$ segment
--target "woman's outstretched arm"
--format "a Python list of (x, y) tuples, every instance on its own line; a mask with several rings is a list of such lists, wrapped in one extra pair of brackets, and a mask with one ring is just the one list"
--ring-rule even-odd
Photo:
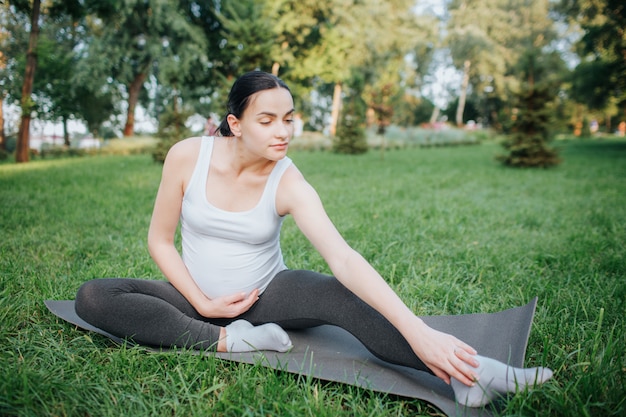
[(295, 167), (288, 170), (282, 180), (277, 198), (277, 208), (280, 214), (291, 214), (300, 229), (327, 262), (332, 272), (342, 284), (386, 317), (405, 337), (418, 357), (439, 377), (449, 384), (451, 376), (467, 385), (473, 384), (476, 375), (474, 371), (478, 363), (474, 357), (476, 351), (470, 346), (451, 335), (434, 330), (428, 326), (410, 310), (373, 267), (358, 253), (347, 244), (329, 218), (316, 191), (310, 186)]

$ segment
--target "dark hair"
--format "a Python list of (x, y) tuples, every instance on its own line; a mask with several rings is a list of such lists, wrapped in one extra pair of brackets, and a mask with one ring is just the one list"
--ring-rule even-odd
[(250, 97), (254, 94), (258, 92), (275, 88), (283, 88), (290, 91), (289, 87), (279, 78), (272, 74), (257, 70), (245, 73), (236, 80), (231, 89), (228, 96), (227, 112), (219, 126), (218, 131), (221, 136), (233, 136), (226, 117), (231, 114), (239, 119), (248, 106)]

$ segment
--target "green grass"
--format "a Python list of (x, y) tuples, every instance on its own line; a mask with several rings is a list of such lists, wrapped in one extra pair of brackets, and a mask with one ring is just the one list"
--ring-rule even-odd
[[(526, 365), (548, 365), (555, 370), (555, 379), (541, 387), (513, 396), (502, 415), (613, 416), (625, 415), (626, 343), (626, 141), (563, 142), (563, 165), (551, 170), (516, 170), (499, 166), (493, 157), (502, 150), (497, 145), (397, 150), (354, 157), (315, 152), (295, 152), (290, 155), (318, 190), (332, 218), (350, 243), (381, 272), (417, 314), (453, 314), (496, 311), (521, 305), (535, 296), (540, 297), (526, 356)], [(0, 415), (179, 415), (183, 416), (230, 415), (298, 415), (324, 416), (437, 415), (438, 411), (423, 402), (379, 394), (350, 386), (322, 382), (256, 366), (238, 364), (190, 354), (154, 354), (138, 348), (116, 346), (103, 337), (81, 331), (49, 314), (43, 304), (43, 299), (70, 299), (83, 281), (108, 276), (162, 278), (147, 253), (146, 236), (153, 198), (160, 178), (160, 167), (147, 154), (47, 160), (21, 165), (0, 165)], [(291, 267), (327, 271), (325, 264), (288, 219), (281, 235), (286, 259)]]

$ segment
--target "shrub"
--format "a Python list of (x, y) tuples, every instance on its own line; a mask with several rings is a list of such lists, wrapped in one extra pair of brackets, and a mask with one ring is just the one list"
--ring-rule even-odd
[(151, 154), (154, 150), (158, 140), (150, 136), (133, 136), (123, 138), (106, 140), (101, 148), (88, 150), (89, 154), (94, 153), (104, 155), (122, 155), (145, 154)]
[(160, 139), (155, 148), (152, 154), (154, 162), (158, 162), (163, 163), (170, 148), (179, 141), (192, 135), (191, 131), (185, 126), (185, 122), (191, 114), (190, 112), (182, 112), (174, 110), (167, 110), (159, 117), (159, 127), (157, 135)]
[(79, 156), (83, 156), (87, 154), (86, 150), (73, 147), (63, 146), (47, 145), (43, 145), (40, 153), (33, 149), (33, 156), (39, 155), (42, 159), (47, 158), (58, 158)]

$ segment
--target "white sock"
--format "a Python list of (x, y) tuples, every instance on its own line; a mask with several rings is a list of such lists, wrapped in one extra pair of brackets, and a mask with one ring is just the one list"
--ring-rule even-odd
[(281, 327), (276, 324), (272, 323), (256, 326), (244, 320), (238, 320), (226, 326), (225, 325), (227, 350), (229, 352), (247, 352), (259, 350), (272, 350), (280, 352), (285, 352), (291, 348), (292, 344), (288, 335)]
[(499, 394), (524, 390), (528, 386), (539, 385), (551, 378), (553, 373), (550, 369), (542, 367), (532, 368), (515, 368), (493, 359), (477, 355), (476, 358), (480, 363), (476, 371), (478, 375), (478, 379), (473, 387), (469, 387), (453, 378), (451, 380), (451, 385), (455, 393), (456, 400), (461, 404), (471, 407), (478, 407), (486, 405), (490, 402)]

